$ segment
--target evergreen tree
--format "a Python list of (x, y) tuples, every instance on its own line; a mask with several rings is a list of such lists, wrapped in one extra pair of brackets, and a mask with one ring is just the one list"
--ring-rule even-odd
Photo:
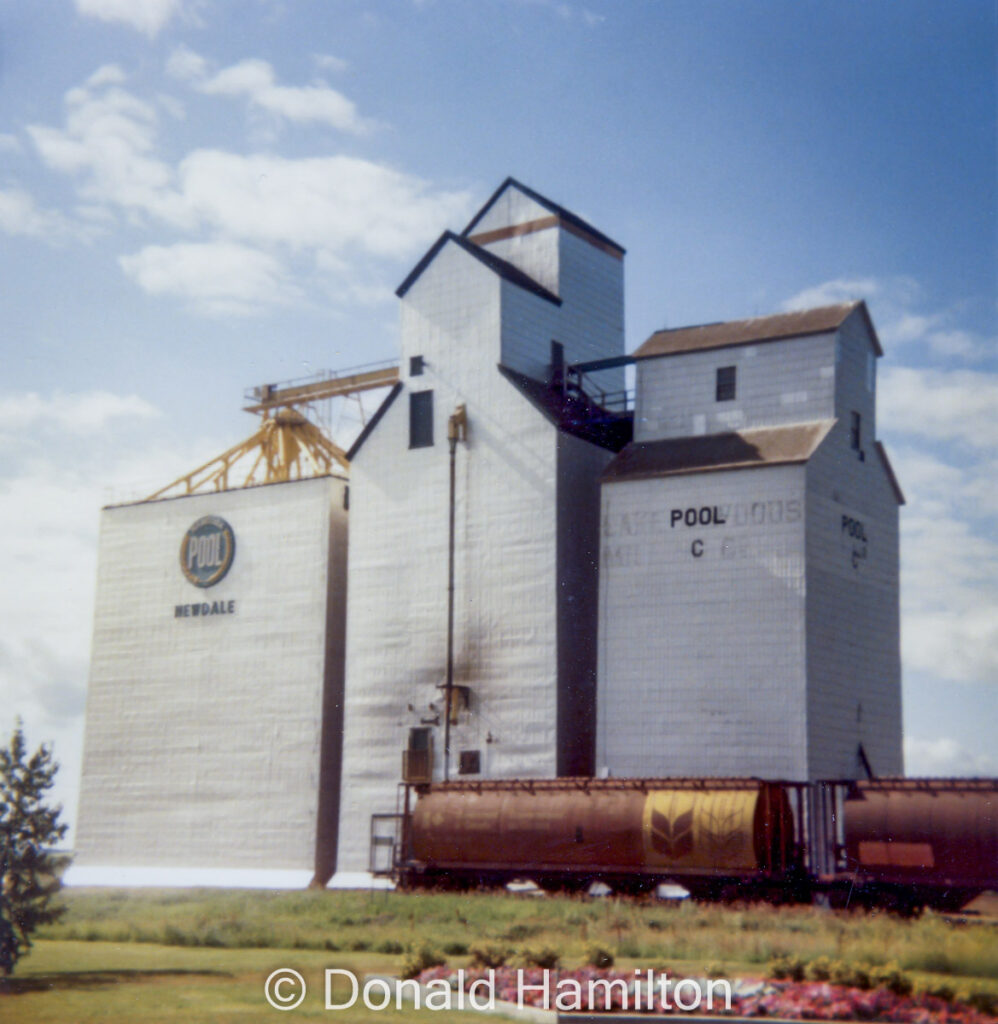
[(50, 902), (60, 887), (57, 858), (50, 848), (65, 835), (68, 826), (58, 822), (62, 807), (48, 808), (43, 801), (46, 791), (52, 787), (58, 764), (53, 761), (51, 751), (43, 745), (28, 758), (21, 722), (17, 721), (9, 747), (0, 747), (0, 979), (10, 974), (19, 958), (31, 949), (30, 935), (38, 926), (55, 920), (63, 910)]

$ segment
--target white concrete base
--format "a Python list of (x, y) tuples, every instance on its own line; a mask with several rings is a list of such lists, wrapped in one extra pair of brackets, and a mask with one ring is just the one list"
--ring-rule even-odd
[(88, 886), (109, 887), (190, 887), (276, 889), (306, 889), (313, 877), (309, 871), (232, 868), (199, 868), (70, 866), (63, 878), (63, 884), (72, 887)]
[(333, 877), (327, 885), (328, 889), (364, 889), (391, 890), (395, 889), (395, 885), (390, 878), (374, 875), (368, 872), (346, 872), (336, 872)]

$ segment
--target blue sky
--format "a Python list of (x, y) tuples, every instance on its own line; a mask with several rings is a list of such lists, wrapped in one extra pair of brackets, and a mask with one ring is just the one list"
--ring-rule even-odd
[(911, 773), (998, 773), (992, 735), (998, 719), (998, 340), (995, 10), (993, 2), (938, 0), (630, 0), (294, 0), (0, 0), (0, 566), (0, 728), (22, 714), (32, 741), (52, 741), (64, 766), (58, 794), (72, 813), (78, 780), (100, 505), (149, 493), (251, 433), (254, 421), (240, 410), (244, 387), (394, 357), (398, 338), (394, 289), (442, 229), (458, 229), (508, 173), (573, 210), (626, 247), (628, 348), (656, 329), (865, 297), (888, 353), (880, 364), (879, 426), (909, 500), (902, 514), (903, 647), (908, 768)]

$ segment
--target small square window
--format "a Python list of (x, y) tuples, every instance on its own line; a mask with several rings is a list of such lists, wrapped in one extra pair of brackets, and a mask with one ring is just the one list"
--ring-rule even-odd
[(419, 355), (410, 357), (409, 372), (410, 376), (415, 376), (422, 375), (424, 371), (424, 359), (422, 355)]
[(410, 393), (410, 449), (433, 446), (433, 391), (423, 391)]
[(716, 401), (725, 401), (734, 400), (736, 396), (736, 366), (717, 367), (716, 376)]
[(459, 760), (459, 774), (464, 775), (480, 774), (480, 750), (466, 750), (460, 751)]

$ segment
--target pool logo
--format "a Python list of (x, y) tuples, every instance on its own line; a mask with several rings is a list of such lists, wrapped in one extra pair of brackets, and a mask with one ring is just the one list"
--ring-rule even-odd
[(232, 563), (235, 549), (235, 540), (232, 528), (225, 520), (215, 516), (206, 516), (197, 520), (186, 532), (180, 547), (180, 562), (183, 573), (189, 582), (200, 588), (207, 588), (219, 582), (227, 573)]

